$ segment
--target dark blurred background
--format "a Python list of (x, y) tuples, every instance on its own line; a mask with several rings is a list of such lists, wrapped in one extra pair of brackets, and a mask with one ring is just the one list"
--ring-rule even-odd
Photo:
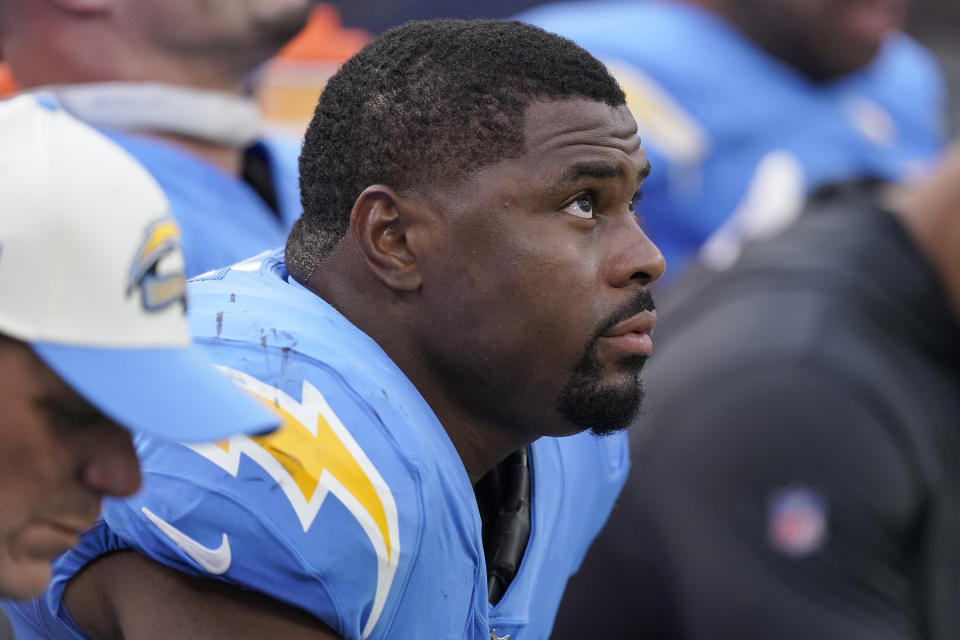
[(439, 17), (476, 18), (501, 18), (508, 17), (536, 4), (541, 4), (544, 0), (487, 0), (481, 3), (475, 1), (459, 0), (339, 0), (331, 3), (338, 8), (345, 26), (363, 28), (376, 34), (405, 20), (424, 19)]

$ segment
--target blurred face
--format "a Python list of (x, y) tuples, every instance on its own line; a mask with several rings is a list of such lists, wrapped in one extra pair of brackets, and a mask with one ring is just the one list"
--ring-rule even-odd
[(528, 430), (533, 436), (571, 433), (590, 428), (600, 433), (629, 426), (640, 405), (640, 371), (652, 347), (650, 333), (656, 320), (647, 286), (664, 272), (663, 257), (638, 226), (634, 208), (638, 190), (649, 166), (629, 110), (583, 99), (535, 103), (526, 111), (524, 155), (485, 168), (434, 196), (444, 230), (429, 255), (423, 255), (425, 275), (421, 292), (433, 318), (421, 348), (433, 369), (465, 411)]
[(312, 5), (311, 0), (164, 0), (160, 2), (145, 2), (141, 0), (120, 0), (116, 5), (116, 13), (120, 22), (166, 50), (195, 55), (232, 58), (248, 66), (261, 62), (274, 54), (304, 27)]
[(26, 346), (0, 338), (0, 598), (25, 598), (39, 593), (49, 581), (51, 560), (76, 543), (79, 532), (95, 522), (103, 495), (128, 495), (138, 488), (140, 479), (138, 464), (129, 433), (108, 419), (67, 386)]
[(770, 53), (816, 80), (824, 80), (853, 72), (867, 65), (874, 58), (886, 37), (903, 24), (906, 0), (723, 0), (717, 3), (720, 10)]

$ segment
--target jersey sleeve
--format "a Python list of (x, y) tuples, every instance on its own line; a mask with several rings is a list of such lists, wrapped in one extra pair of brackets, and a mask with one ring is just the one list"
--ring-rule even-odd
[(144, 474), (143, 490), (131, 499), (108, 501), (102, 517), (122, 543), (176, 570), (240, 585), (310, 612), (346, 639), (366, 638), (381, 620), (389, 617), (408, 569), (420, 518), (417, 483), (408, 466), (398, 457), (375, 414), (330, 372), (314, 370), (305, 378), (292, 374), (286, 385), (275, 386), (240, 371), (225, 370), (242, 388), (273, 406), (283, 418), (282, 427), (271, 435), (254, 437), (238, 436), (217, 444), (188, 445), (145, 439), (137, 441)]
[(625, 498), (624, 511), (634, 521), (634, 565), (644, 567), (648, 605), (661, 607), (655, 618), (669, 612), (685, 638), (745, 638), (878, 640), (920, 638), (916, 595), (910, 571), (912, 540), (921, 517), (924, 490), (893, 424), (877, 401), (856, 385), (817, 369), (790, 366), (750, 372), (712, 386), (685, 390), (684, 399), (665, 400), (649, 414), (647, 424), (658, 430), (655, 439), (638, 438), (633, 454), (639, 473)]

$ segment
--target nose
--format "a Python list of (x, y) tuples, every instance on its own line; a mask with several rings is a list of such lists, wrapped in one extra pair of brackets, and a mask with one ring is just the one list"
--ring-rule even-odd
[(126, 496), (139, 490), (141, 479), (139, 463), (130, 433), (125, 429), (113, 423), (103, 428), (82, 462), (79, 471), (79, 481), (86, 489), (101, 495)]
[(616, 238), (612, 244), (607, 277), (610, 286), (623, 287), (636, 283), (647, 285), (659, 279), (665, 273), (666, 265), (663, 255), (656, 245), (651, 241), (637, 223), (634, 217), (631, 215), (620, 218), (621, 222), (616, 232)]

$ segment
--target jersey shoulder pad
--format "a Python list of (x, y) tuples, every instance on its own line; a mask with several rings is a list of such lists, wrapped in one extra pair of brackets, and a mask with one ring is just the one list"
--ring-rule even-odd
[(130, 500), (111, 502), (104, 511), (105, 520), (116, 534), (131, 546), (169, 566), (196, 575), (212, 577), (253, 589), (310, 612), (346, 638), (364, 638), (395, 609), (389, 598), (400, 592), (419, 538), (421, 518), (419, 479), (407, 460), (398, 454), (377, 415), (333, 374), (316, 369), (296, 384), (275, 385), (243, 372), (224, 368), (238, 386), (273, 407), (282, 418), (282, 427), (272, 434), (252, 437), (236, 436), (220, 443), (183, 445), (144, 438), (137, 441), (144, 474), (144, 489)]

